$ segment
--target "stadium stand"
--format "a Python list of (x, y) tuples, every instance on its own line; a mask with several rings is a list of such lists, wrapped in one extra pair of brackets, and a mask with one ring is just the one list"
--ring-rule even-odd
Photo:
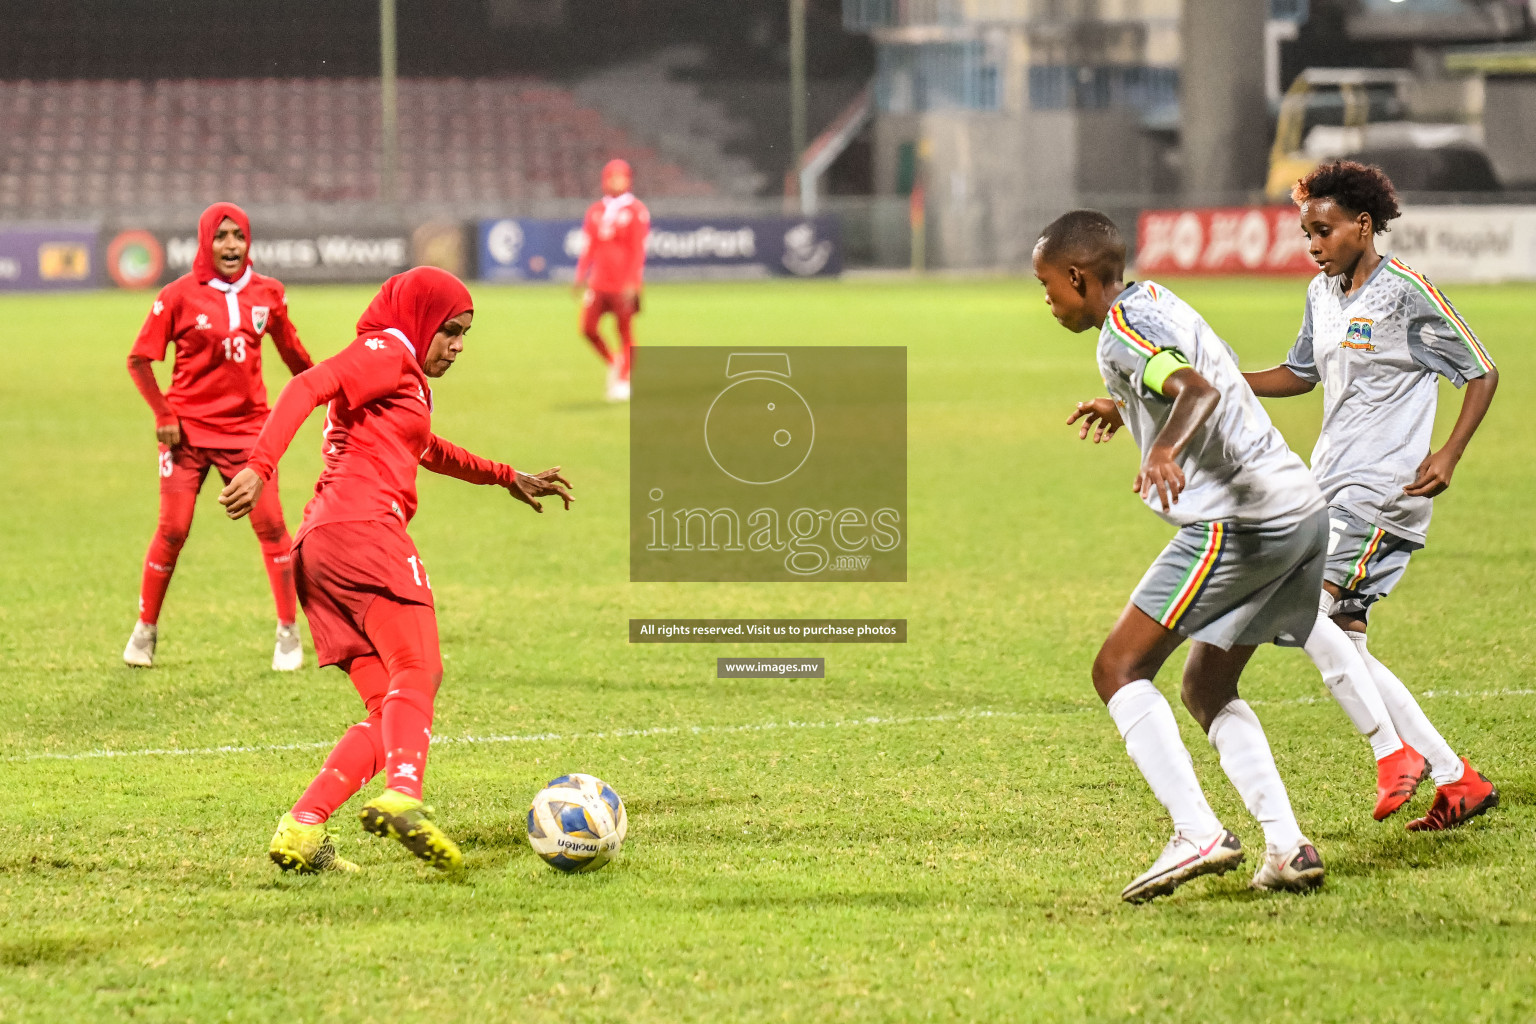
[[(791, 161), (786, 144), (790, 130), (790, 95), (782, 77), (763, 73), (724, 75), (723, 59), (702, 46), (674, 45), (634, 59), (600, 68), (574, 82), (575, 97), (694, 175), (714, 183), (717, 193), (741, 198), (775, 193), (782, 189), (784, 172)], [(832, 121), (869, 81), (855, 70), (836, 77), (820, 76), (809, 81), (808, 118), (813, 135)], [(873, 181), (865, 181), (859, 191), (869, 193)]]
[[(0, 81), (0, 220), (109, 213), (237, 196), (252, 204), (379, 199), (381, 119), (376, 79), (190, 79), (147, 81)], [(409, 202), (463, 203), (584, 197), (594, 192), (602, 163), (614, 157), (629, 159), (648, 197), (695, 197), (715, 194), (714, 185), (689, 174), (576, 100), (570, 91), (530, 79), (401, 79), (398, 92), (400, 199)]]

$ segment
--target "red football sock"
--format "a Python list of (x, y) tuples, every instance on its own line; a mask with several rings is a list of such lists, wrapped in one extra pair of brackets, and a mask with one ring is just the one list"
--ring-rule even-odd
[(368, 719), (349, 728), (327, 758), (321, 770), (292, 809), (295, 818), (306, 825), (324, 822), (379, 771), (385, 760), (382, 730), (382, 704), (389, 685), (389, 676), (381, 661), (374, 655), (364, 655), (353, 659), (345, 667), (368, 712)]
[(387, 787), (420, 799), (427, 755), (430, 744), (434, 699), (442, 674), (434, 610), (427, 606), (397, 602), (383, 596), (375, 598), (364, 619), (364, 631), (390, 673), (389, 688), (382, 703), (382, 723)]
[(628, 381), (630, 377), (633, 344), (632, 313), (621, 313), (616, 315), (618, 331), (621, 341), (621, 348), (617, 357), (621, 380)]
[(159, 518), (156, 531), (146, 555), (139, 599), (139, 618), (147, 624), (156, 624), (178, 558), (190, 528), (197, 496), (195, 491), (170, 491), (161, 493)]
[(614, 356), (604, 341), (598, 329), (601, 314), (599, 305), (594, 301), (591, 305), (585, 306), (581, 326), (581, 331), (605, 363), (613, 363)]
[(285, 625), (295, 623), (297, 616), (297, 601), (292, 568), (291, 539), (284, 522), (276, 474), (268, 482), (250, 515), (251, 523), (259, 541), (275, 604), (278, 620)]

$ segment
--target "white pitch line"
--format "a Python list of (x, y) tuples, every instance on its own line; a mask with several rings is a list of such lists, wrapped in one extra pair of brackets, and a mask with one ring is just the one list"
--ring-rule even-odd
[[(584, 741), (680, 735), (724, 735), (787, 730), (874, 728), (987, 719), (1013, 720), (1097, 711), (1099, 706), (1071, 706), (1056, 710), (1008, 711), (969, 709), (952, 713), (921, 716), (876, 716), (824, 721), (776, 721), (731, 725), (653, 727), (563, 734), (553, 732), (432, 737), (434, 745), (478, 745)], [(118, 751), (102, 749), (71, 753), (39, 752), (4, 757), (0, 762), (67, 761), (164, 756), (196, 757), (327, 749), (335, 745), (334, 740), (264, 745), (229, 745), (199, 748), (148, 748)], [(1536, 688), (1477, 691), (1429, 690), (1419, 696), (1423, 698), (1455, 698), (1459, 699), (1536, 696)], [(1259, 699), (1247, 701), (1252, 706), (1300, 706), (1328, 703), (1330, 698), (1307, 696), (1271, 701)]]

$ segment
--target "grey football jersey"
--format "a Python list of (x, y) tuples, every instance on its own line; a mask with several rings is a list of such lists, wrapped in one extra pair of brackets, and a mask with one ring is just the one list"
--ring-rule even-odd
[(1148, 362), (1159, 350), (1174, 349), (1221, 394), (1218, 406), (1176, 460), (1186, 478), (1186, 488), (1167, 514), (1155, 489), (1147, 500), (1148, 506), (1169, 523), (1180, 526), (1218, 520), (1279, 526), (1297, 523), (1324, 505), (1321, 493), (1301, 459), (1289, 449), (1240, 372), (1234, 353), (1193, 308), (1162, 286), (1148, 281), (1131, 285), (1116, 299), (1102, 328), (1097, 353), (1102, 377), (1144, 457), (1170, 416), (1174, 401), (1146, 387), (1143, 379)]
[(1284, 364), (1301, 378), (1324, 385), (1324, 417), (1310, 465), (1326, 499), (1393, 535), (1424, 544), (1431, 515), (1431, 499), (1403, 494), (1430, 448), (1441, 374), (1458, 387), (1492, 370), (1494, 363), (1459, 313), (1427, 279), (1390, 256), (1350, 296), (1343, 295), (1338, 279), (1319, 274), (1310, 282), (1301, 330)]

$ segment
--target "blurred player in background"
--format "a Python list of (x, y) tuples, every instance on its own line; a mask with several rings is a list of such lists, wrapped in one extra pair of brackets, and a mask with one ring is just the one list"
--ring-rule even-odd
[[(227, 482), (244, 466), (269, 412), (261, 370), (261, 338), (268, 333), (291, 373), (298, 374), (313, 365), (289, 319), (282, 283), (255, 272), (249, 260), (250, 224), (245, 212), (232, 203), (216, 203), (201, 214), (192, 271), (161, 289), (127, 359), (128, 372), (154, 413), (159, 452), (160, 507), (158, 525), (145, 559), (139, 602), (139, 618), (124, 650), (124, 662), (145, 668), (153, 664), (161, 606), (192, 521), (197, 495), (211, 467)], [(272, 664), (273, 670), (296, 670), (303, 664), (289, 542), (277, 486), (272, 486), (251, 515), (276, 605), (277, 637)], [(175, 358), (169, 394), (161, 394), (150, 362), (162, 360), (174, 344)]]
[[(603, 197), (586, 211), (583, 229), (587, 243), (575, 270), (574, 289), (582, 303), (581, 331), (608, 365), (606, 397), (612, 402), (629, 399), (634, 317), (639, 311), (650, 216), (645, 206), (631, 193), (632, 177), (629, 164), (622, 159), (609, 160), (602, 172)], [(616, 321), (619, 343), (611, 351), (598, 330), (601, 317), (610, 312)]]
[(1046, 228), (1034, 250), (1033, 265), (1057, 322), (1076, 333), (1099, 328), (1097, 359), (1111, 397), (1080, 403), (1068, 422), (1084, 421), (1078, 436), (1106, 440), (1127, 422), (1143, 455), (1133, 489), (1178, 532), (1141, 580), (1094, 662), (1093, 679), (1135, 763), (1173, 820), (1174, 834), (1151, 868), (1126, 886), (1121, 898), (1139, 903), (1167, 893), (1198, 875), (1227, 872), (1244, 860), (1242, 842), (1219, 821), (1206, 801), (1168, 703), (1151, 680), (1186, 637), (1192, 641), (1183, 676), (1182, 700), (1219, 754), (1223, 769), (1264, 831), (1267, 850), (1251, 883), (1257, 889), (1305, 890), (1323, 884), (1324, 866), (1314, 846), (1300, 831), (1259, 719), (1238, 693), (1239, 676), (1259, 643), (1302, 644), (1311, 629), (1326, 556), (1327, 520), (1323, 498), (1301, 460), (1291, 452), (1242, 378), (1233, 353), (1192, 307), (1154, 282), (1123, 283), (1125, 246), (1115, 225), (1099, 212), (1080, 210), (1063, 215)]
[[(1436, 797), (1427, 815), (1409, 822), (1408, 830), (1440, 830), (1458, 825), (1498, 804), (1498, 790), (1443, 740), (1406, 686), (1367, 649), (1367, 619), (1372, 604), (1389, 594), (1404, 573), (1412, 553), (1424, 545), (1434, 497), (1449, 487), (1454, 470), (1492, 401), (1499, 373), (1474, 332), (1441, 292), (1402, 261), (1378, 254), (1374, 240), (1399, 213), (1395, 190), (1380, 169), (1345, 161), (1321, 166), (1299, 182), (1293, 193), (1319, 274), (1310, 282), (1300, 334), (1283, 365), (1245, 376), (1260, 397), (1286, 397), (1324, 387), (1324, 421), (1312, 458), (1312, 470), (1329, 504), (1331, 534), (1324, 595), (1307, 651), (1353, 722), (1370, 739), (1378, 764), (1378, 799), (1373, 817), (1381, 821), (1407, 803), (1426, 774), (1435, 779)], [(1443, 448), (1430, 450), (1440, 375), (1466, 391), (1456, 422)]]
[(421, 795), (436, 695), (443, 673), (430, 579), (406, 529), (417, 508), (417, 467), (477, 484), (499, 486), (540, 512), (539, 496), (559, 495), (568, 509), (571, 498), (557, 468), (532, 476), (471, 454), (431, 433), (432, 392), (428, 381), (446, 373), (462, 350), (473, 316), (469, 290), (449, 272), (424, 266), (390, 278), (358, 321), (356, 341), (285, 386), (254, 447), (249, 464), (226, 486), (219, 499), (232, 519), (254, 511), (269, 492), (279, 460), (305, 419), (318, 406), (328, 406), (322, 445), (326, 463), (293, 544), (296, 579), (321, 667), (335, 663), (349, 673), (369, 716), (345, 733), (306, 792), (280, 822), (268, 853), (285, 871), (356, 870), (338, 857), (324, 822), (382, 768), (388, 788), (362, 808), (364, 829), (402, 843), (413, 855), (437, 868), (456, 868), (462, 861), (456, 844), (434, 823)]

